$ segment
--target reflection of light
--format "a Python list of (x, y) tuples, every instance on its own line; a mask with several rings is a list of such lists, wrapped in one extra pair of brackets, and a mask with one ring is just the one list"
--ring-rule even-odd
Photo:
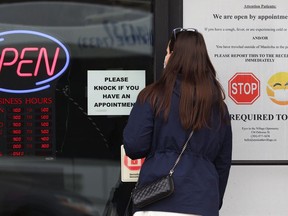
[[(73, 50), (73, 57), (87, 58), (106, 57), (110, 58), (114, 56), (128, 56), (134, 53), (152, 56), (153, 47), (152, 32), (153, 14), (148, 11), (140, 10), (129, 8), (113, 6), (107, 6), (93, 3), (67, 2), (40, 2), (35, 1), (31, 2), (19, 3), (12, 4), (0, 5), (0, 25), (1, 29), (30, 29), (57, 35), (64, 39), (66, 44), (70, 44), (76, 46)], [(29, 11), (36, 11), (43, 19), (35, 19), (35, 13), (29, 13)], [(11, 20), (7, 14), (14, 14)], [(116, 52), (112, 49), (118, 50)]]
[(96, 208), (93, 204), (83, 200), (81, 200), (75, 197), (71, 197), (63, 195), (55, 195), (56, 198), (60, 201), (61, 205), (71, 208), (75, 210), (84, 214), (93, 215), (98, 215), (98, 212)]

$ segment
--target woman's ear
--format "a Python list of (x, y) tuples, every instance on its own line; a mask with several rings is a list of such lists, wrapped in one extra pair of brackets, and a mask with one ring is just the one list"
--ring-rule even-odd
[(165, 68), (169, 61), (170, 57), (172, 53), (168, 53), (167, 51), (164, 61), (164, 68)]

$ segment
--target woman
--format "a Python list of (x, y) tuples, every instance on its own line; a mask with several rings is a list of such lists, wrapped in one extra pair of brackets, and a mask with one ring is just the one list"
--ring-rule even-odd
[(173, 32), (168, 44), (164, 71), (161, 78), (141, 91), (132, 110), (123, 134), (125, 152), (131, 159), (146, 158), (141, 170), (139, 178), (139, 187), (152, 182), (158, 178), (167, 174), (173, 165), (192, 129), (194, 133), (173, 175), (175, 190), (171, 196), (140, 209), (134, 209), (134, 216), (145, 215), (187, 215), (218, 216), (227, 182), (231, 164), (232, 134), (228, 110), (224, 102), (225, 96), (222, 88), (216, 77), (216, 72), (209, 58), (203, 35), (195, 29), (188, 29), (176, 28)]

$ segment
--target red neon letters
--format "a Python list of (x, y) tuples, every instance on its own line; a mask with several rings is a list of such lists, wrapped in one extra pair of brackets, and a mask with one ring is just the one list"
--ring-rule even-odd
[[(4, 67), (10, 67), (15, 65), (18, 64), (16, 72), (19, 77), (33, 77), (31, 76), (37, 77), (42, 59), (44, 60), (46, 68), (46, 72), (48, 76), (53, 76), (55, 72), (55, 69), (60, 50), (59, 46), (56, 48), (53, 59), (52, 63), (50, 66), (48, 56), (47, 49), (43, 47), (42, 48), (34, 47), (28, 47), (24, 48), (20, 51), (14, 48), (7, 48), (9, 47), (3, 49), (1, 54), (0, 61), (0, 74)], [(34, 71), (23, 71), (23, 66), (25, 66), (26, 65), (31, 65), (34, 67)], [(5, 56), (6, 56), (10, 53), (14, 54), (14, 58), (11, 60), (5, 60)], [(33, 59), (31, 59), (31, 53), (36, 53), (37, 59), (36, 65)]]

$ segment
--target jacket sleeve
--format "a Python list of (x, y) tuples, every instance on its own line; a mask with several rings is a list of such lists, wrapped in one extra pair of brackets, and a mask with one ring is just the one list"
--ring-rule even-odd
[(134, 105), (132, 109), (126, 125), (123, 132), (123, 136), (124, 148), (127, 156), (133, 159), (137, 159), (146, 157), (150, 150), (153, 135), (154, 119), (154, 114), (151, 105), (147, 102), (142, 104), (137, 101)]
[(219, 204), (219, 209), (222, 207), (223, 199), (228, 179), (231, 165), (232, 155), (232, 135), (231, 124), (228, 124), (224, 126), (224, 135), (222, 139), (222, 145), (218, 154), (214, 162), (217, 171), (219, 176)]

